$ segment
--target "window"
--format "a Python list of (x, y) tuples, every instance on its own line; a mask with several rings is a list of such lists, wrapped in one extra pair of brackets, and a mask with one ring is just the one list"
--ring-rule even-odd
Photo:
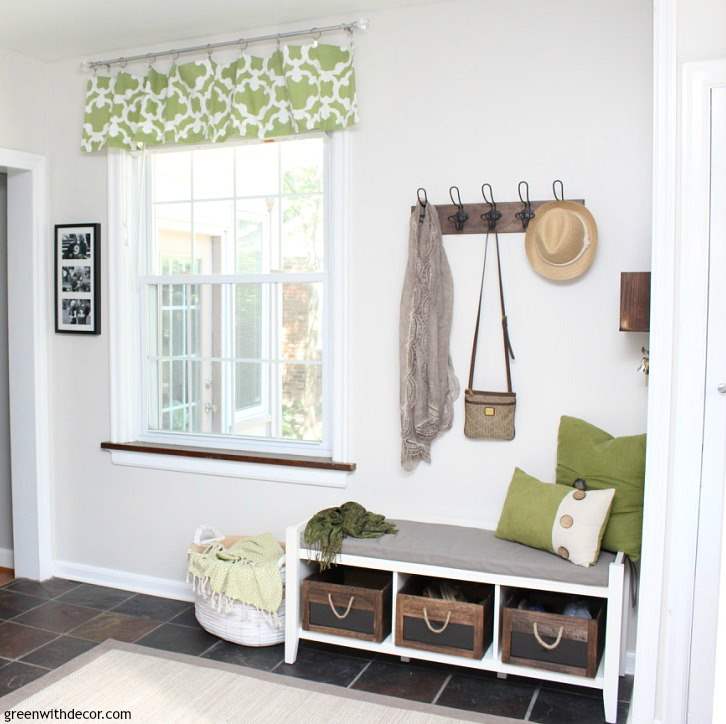
[(138, 305), (142, 328), (141, 367), (140, 439), (155, 442), (331, 457), (334, 453), (336, 435), (333, 398), (335, 363), (331, 331), (336, 324), (333, 308), (336, 292), (333, 264), (335, 243), (331, 195), (332, 140), (322, 136), (276, 142), (151, 151), (145, 165), (144, 224), (138, 241), (141, 268)]

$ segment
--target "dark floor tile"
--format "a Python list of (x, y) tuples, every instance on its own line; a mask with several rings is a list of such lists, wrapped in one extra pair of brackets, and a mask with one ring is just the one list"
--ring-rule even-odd
[(361, 672), (370, 660), (311, 646), (300, 646), (295, 664), (282, 664), (274, 671), (287, 676), (343, 686), (348, 686)]
[(19, 658), (55, 638), (56, 634), (41, 630), (8, 622), (0, 623), (0, 656), (12, 659)]
[(162, 622), (166, 622), (190, 608), (192, 604), (182, 601), (142, 594), (138, 594), (114, 608), (114, 612), (124, 613), (129, 615), (147, 618)]
[[(570, 694), (575, 694), (583, 696), (587, 696), (601, 700), (602, 698), (602, 690), (590, 687), (585, 687), (560, 683), (559, 682), (543, 681), (542, 688), (555, 690)], [(618, 701), (628, 703), (632, 700), (633, 680), (633, 675), (620, 676), (619, 684)]]
[(194, 606), (192, 605), (191, 607), (183, 611), (168, 622), (178, 625), (188, 626), (195, 628), (199, 628), (200, 626), (196, 618)]
[[(602, 696), (595, 697), (578, 695), (543, 687), (539, 693), (529, 719), (538, 724), (605, 724)], [(617, 724), (625, 724), (629, 707), (628, 703), (622, 702), (618, 706)]]
[(472, 674), (454, 674), (438, 699), (438, 704), (455, 708), (523, 720), (538, 684), (532, 682), (501, 680), (495, 677)]
[(127, 599), (134, 595), (134, 592), (88, 584), (82, 584), (74, 589), (62, 595), (57, 600), (66, 603), (104, 610), (112, 608), (120, 604)]
[(40, 606), (15, 618), (15, 622), (51, 631), (59, 634), (65, 633), (98, 615), (98, 610), (52, 601), (48, 601)]
[(274, 646), (262, 647), (248, 647), (235, 644), (225, 641), (221, 641), (206, 653), (204, 657), (218, 661), (269, 671), (279, 664), (284, 658), (284, 644)]
[(375, 654), (369, 651), (362, 649), (357, 649), (351, 647), (312, 641), (301, 640), (299, 646), (299, 651), (306, 649), (310, 649), (319, 650), (331, 653), (336, 653), (355, 658), (361, 658), (367, 661), (377, 657)]
[(448, 674), (444, 669), (422, 666), (417, 663), (410, 663), (378, 661), (373, 661), (356, 682), (352, 688), (360, 690), (424, 702), (432, 702), (446, 680)]
[(137, 644), (179, 653), (184, 653), (192, 655), (200, 655), (220, 640), (200, 628), (194, 628), (167, 623), (159, 627), (135, 643)]
[(44, 599), (10, 591), (3, 588), (0, 592), (0, 619), (9, 619), (38, 606), (44, 603)]
[(28, 665), (18, 662), (13, 662), (0, 669), (0, 697), (5, 695), (39, 678), (48, 672), (44, 669)]
[(51, 578), (44, 581), (35, 581), (25, 578), (16, 579), (16, 580), (7, 587), (8, 590), (35, 596), (42, 598), (49, 599), (59, 596), (81, 585), (77, 582), (59, 578)]
[(101, 613), (70, 631), (72, 636), (96, 642), (100, 642), (110, 639), (132, 643), (149, 633), (154, 629), (159, 626), (159, 622), (148, 619), (129, 616), (112, 611)]
[(23, 662), (52, 669), (62, 665), (79, 655), (95, 647), (96, 643), (67, 636), (63, 636), (34, 651), (22, 658)]

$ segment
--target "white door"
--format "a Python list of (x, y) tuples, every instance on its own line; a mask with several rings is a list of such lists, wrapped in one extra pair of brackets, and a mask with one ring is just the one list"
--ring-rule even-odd
[[(726, 672), (726, 536), (722, 532), (726, 518), (724, 502), (724, 488), (726, 481), (726, 219), (724, 203), (726, 196), (726, 87), (716, 87), (711, 92), (711, 181), (707, 362), (706, 367), (703, 453), (701, 474), (698, 549), (694, 597), (694, 616), (692, 634), (688, 717), (689, 723), (726, 722), (723, 685)], [(682, 481), (687, 486), (692, 481)], [(699, 488), (694, 484), (694, 494)]]

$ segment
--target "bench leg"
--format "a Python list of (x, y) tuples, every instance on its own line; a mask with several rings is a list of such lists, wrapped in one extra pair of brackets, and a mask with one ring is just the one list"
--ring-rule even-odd
[(605, 721), (609, 724), (615, 724), (617, 720), (618, 690), (617, 686), (614, 688), (606, 686), (603, 690), (603, 698)]
[(300, 588), (301, 578), (303, 574), (302, 565), (298, 555), (298, 531), (296, 527), (288, 528), (286, 545), (285, 616), (285, 663), (294, 664), (297, 657), (299, 641), (299, 630), (301, 622), (300, 611)]
[(621, 661), (621, 638), (623, 621), (624, 564), (612, 563), (610, 567), (608, 592), (603, 669), (603, 700), (605, 712), (605, 719), (608, 724), (615, 724), (617, 717), (617, 711), (619, 680)]

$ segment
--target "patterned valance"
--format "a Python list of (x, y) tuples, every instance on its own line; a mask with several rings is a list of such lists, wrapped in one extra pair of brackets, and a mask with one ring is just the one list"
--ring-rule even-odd
[(352, 49), (345, 47), (312, 44), (303, 46), (287, 46), (264, 58), (244, 54), (229, 64), (219, 65), (211, 58), (172, 66), (167, 75), (150, 68), (145, 75), (135, 75), (122, 71), (112, 77), (97, 75), (88, 80), (81, 148), (89, 153), (111, 147), (129, 150), (166, 144), (218, 143), (233, 139), (263, 139), (315, 131), (330, 131), (347, 128), (358, 120)]

